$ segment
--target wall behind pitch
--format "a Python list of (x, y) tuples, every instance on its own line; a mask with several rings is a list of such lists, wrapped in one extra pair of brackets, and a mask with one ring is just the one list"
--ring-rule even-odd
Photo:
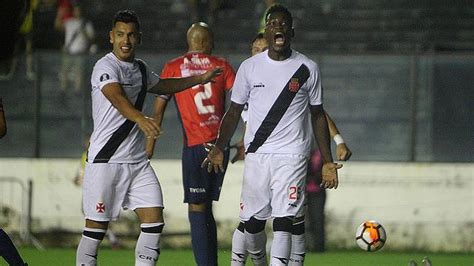
[[(356, 227), (365, 220), (372, 219), (379, 221), (384, 225), (389, 237), (385, 249), (427, 249), (435, 251), (474, 251), (474, 164), (387, 163), (349, 162), (340, 170), (340, 188), (329, 191), (326, 205), (327, 223), (327, 238), (329, 247), (355, 248), (354, 235)], [(25, 182), (29, 179), (33, 179), (33, 231), (40, 231), (55, 229), (62, 229), (80, 232), (84, 226), (81, 210), (81, 189), (75, 186), (72, 181), (78, 166), (77, 160), (63, 159), (5, 159), (0, 159), (0, 180), (4, 177), (16, 177)], [(159, 178), (164, 192), (165, 208), (166, 232), (188, 232), (187, 206), (182, 203), (183, 193), (181, 183), (181, 165), (179, 160), (156, 160), (152, 162)], [(219, 232), (221, 238), (230, 238), (232, 233), (230, 229), (238, 223), (239, 201), (243, 168), (243, 163), (229, 165), (220, 200), (215, 206), (215, 215), (218, 223), (224, 227)], [(0, 206), (6, 195), (5, 190), (0, 190)], [(134, 216), (124, 211), (123, 216)], [(0, 186), (6, 185), (0, 182)]]

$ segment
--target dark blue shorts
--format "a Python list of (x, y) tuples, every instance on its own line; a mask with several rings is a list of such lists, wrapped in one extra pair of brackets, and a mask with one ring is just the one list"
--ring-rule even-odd
[[(210, 174), (206, 168), (202, 168), (201, 165), (204, 159), (208, 156), (203, 144), (190, 147), (184, 147), (182, 155), (183, 186), (184, 190), (184, 202), (196, 204), (205, 203), (212, 200), (217, 201), (219, 198), (225, 172), (214, 173), (213, 170)], [(226, 169), (229, 161), (229, 149), (224, 150), (224, 169)]]

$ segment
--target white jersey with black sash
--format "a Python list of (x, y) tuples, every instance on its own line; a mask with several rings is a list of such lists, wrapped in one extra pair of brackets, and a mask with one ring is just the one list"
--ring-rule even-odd
[(309, 105), (322, 105), (322, 90), (320, 73), (316, 63), (299, 52), (292, 50), (291, 56), (283, 61), (276, 61), (271, 59), (266, 51), (256, 55), (244, 61), (239, 68), (232, 91), (231, 101), (240, 104), (248, 103), (248, 118), (244, 141), (247, 153), (301, 154), (308, 155), (312, 136), (312, 132), (308, 129)]
[[(111, 103), (104, 95), (101, 91), (105, 85), (112, 83), (119, 83), (121, 86), (130, 102), (139, 110), (143, 110), (143, 107), (147, 89), (153, 87), (159, 80), (159, 76), (148, 69), (143, 61), (136, 59), (132, 62), (127, 62), (119, 60), (113, 53), (108, 53), (95, 64), (91, 77), (92, 93), (92, 113), (94, 129), (90, 139), (90, 144), (88, 152), (88, 163), (134, 163), (142, 161), (146, 159), (145, 145), (145, 136), (134, 122), (126, 119)], [(141, 72), (146, 73), (144, 77)], [(147, 86), (142, 86), (145, 82)]]

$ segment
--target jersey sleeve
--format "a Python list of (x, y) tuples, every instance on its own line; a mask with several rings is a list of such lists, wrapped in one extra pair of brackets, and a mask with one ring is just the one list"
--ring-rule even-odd
[[(172, 78), (177, 76), (173, 73), (173, 69), (169, 63), (166, 63), (160, 74), (160, 77), (163, 78)], [(158, 95), (156, 96), (168, 101), (171, 99), (171, 95), (167, 94), (169, 95)]]
[(250, 87), (247, 76), (247, 66), (246, 61), (244, 61), (239, 68), (236, 75), (235, 81), (233, 85), (232, 90), (231, 101), (234, 102), (238, 104), (246, 104), (250, 93)]
[(322, 84), (320, 72), (316, 64), (312, 69), (311, 72), (310, 78), (308, 79), (309, 85), (309, 104), (314, 106), (315, 105), (321, 105), (322, 103)]
[(225, 90), (230, 90), (232, 87), (234, 83), (236, 76), (235, 72), (232, 66), (226, 61), (223, 62), (225, 62), (224, 69), (224, 76), (225, 86)]
[(100, 63), (95, 66), (93, 72), (91, 76), (92, 82), (92, 84), (97, 84), (97, 86), (101, 91), (105, 85), (112, 83), (120, 83), (118, 66), (110, 64), (106, 64), (107, 61), (101, 61)]

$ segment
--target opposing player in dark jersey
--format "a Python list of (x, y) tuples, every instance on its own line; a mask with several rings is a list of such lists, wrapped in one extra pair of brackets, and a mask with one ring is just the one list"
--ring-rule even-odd
[(242, 189), (240, 218), (244, 223), (247, 248), (255, 265), (266, 265), (265, 243), (266, 239), (264, 228), (266, 219), (273, 218), (273, 237), (270, 265), (285, 265), (289, 263), (292, 240), (292, 225), (296, 216), (302, 211), (304, 200), (304, 184), (312, 135), (307, 128), (309, 107), (314, 136), (318, 143), (324, 162), (322, 171), (323, 179), (321, 185), (326, 188), (337, 188), (338, 182), (337, 169), (343, 167), (333, 162), (330, 146), (330, 141), (327, 122), (322, 104), (322, 90), (320, 73), (317, 64), (302, 54), (290, 48), (291, 40), (294, 35), (291, 13), (282, 5), (273, 5), (266, 13), (266, 26), (264, 34), (270, 49), (244, 61), (239, 68), (233, 88), (230, 108), (226, 113), (220, 127), (215, 147), (211, 150), (203, 164), (208, 170), (217, 172), (223, 169), (224, 148), (235, 131), (245, 104), (248, 104), (248, 118), (245, 139), (246, 154), (243, 185)]
[[(212, 202), (218, 201), (228, 159), (228, 149), (225, 153), (223, 165), (224, 171), (217, 173), (210, 173), (200, 167), (207, 154), (205, 147), (206, 143), (213, 143), (216, 139), (220, 123), (225, 111), (225, 95), (232, 87), (235, 77), (235, 73), (231, 66), (225, 59), (211, 55), (213, 47), (213, 35), (207, 24), (202, 23), (194, 23), (187, 32), (188, 52), (184, 55), (167, 62), (160, 76), (164, 78), (186, 77), (192, 75), (200, 74), (212, 68), (219, 67), (223, 69), (223, 74), (215, 79), (215, 82), (191, 87), (187, 90), (170, 95), (157, 97), (155, 101), (155, 119), (160, 125), (169, 99), (174, 98), (184, 133), (182, 160), (184, 202), (188, 204), (188, 215), (191, 228), (192, 243), (195, 260), (197, 265), (217, 265), (217, 240), (216, 225), (212, 210)], [(153, 145), (147, 150), (152, 153)]]
[(109, 35), (113, 50), (97, 61), (91, 77), (92, 91), (92, 113), (94, 129), (90, 139), (87, 162), (85, 169), (83, 188), (83, 206), (85, 217), (85, 227), (76, 253), (76, 266), (96, 265), (98, 246), (104, 237), (109, 221), (116, 219), (122, 207), (134, 210), (140, 221), (141, 231), (135, 248), (135, 265), (156, 265), (160, 253), (159, 240), (164, 225), (162, 192), (158, 179), (147, 158), (145, 147), (145, 138), (155, 138), (161, 133), (158, 124), (151, 118), (144, 116), (142, 110), (147, 92), (162, 94), (174, 93), (195, 85), (207, 83), (222, 72), (218, 67), (202, 74), (179, 79), (162, 79), (148, 69), (147, 65), (141, 60), (135, 58), (135, 51), (141, 40), (140, 23), (134, 11), (125, 10), (116, 13)]

